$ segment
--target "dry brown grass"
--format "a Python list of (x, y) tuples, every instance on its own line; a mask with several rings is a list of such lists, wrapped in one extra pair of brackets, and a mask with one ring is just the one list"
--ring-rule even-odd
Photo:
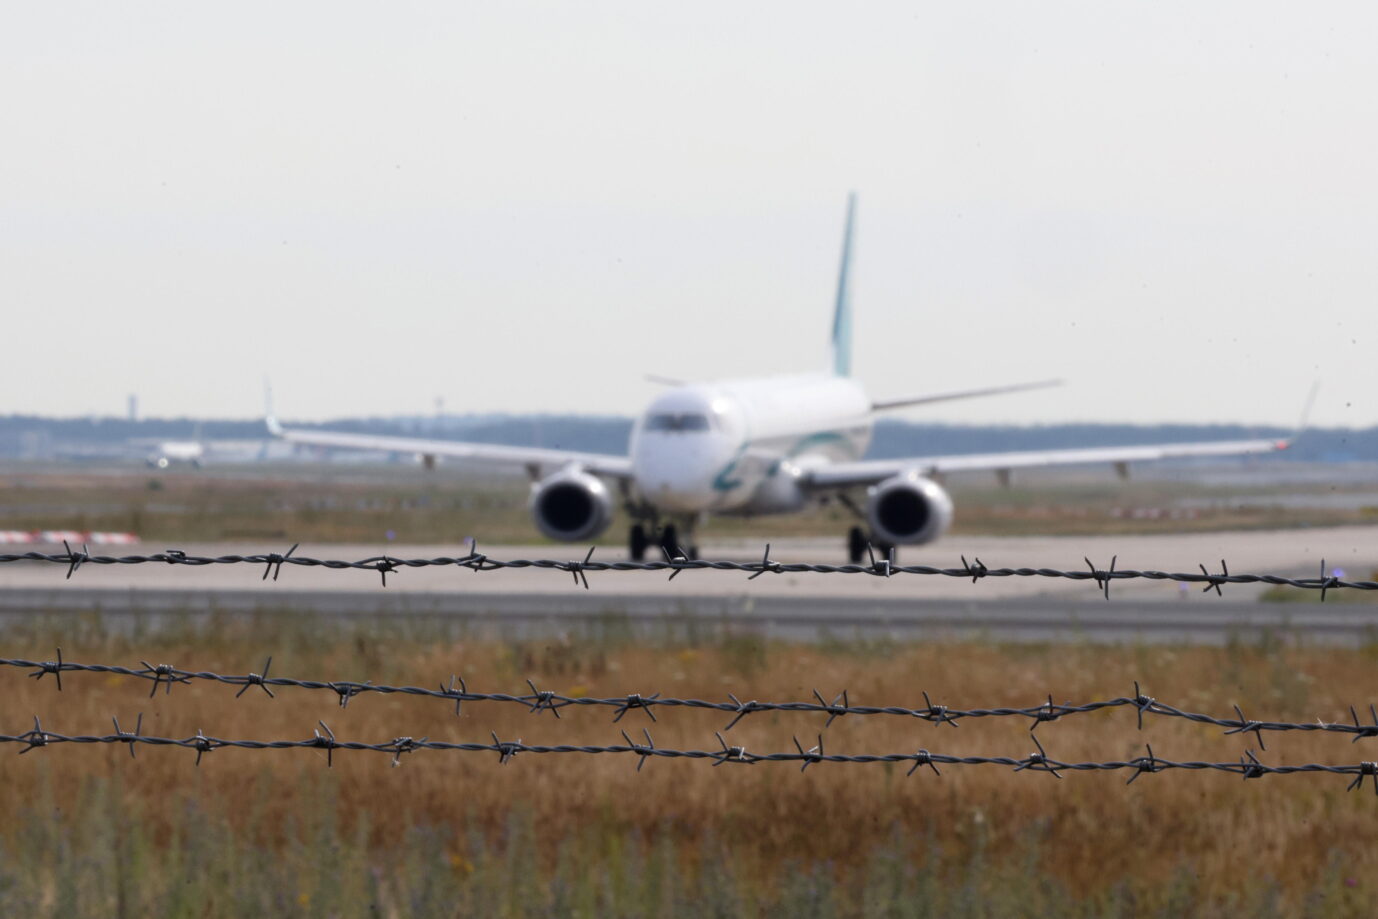
[[(347, 829), (364, 819), (373, 845), (392, 847), (416, 824), (476, 826), (497, 834), (515, 808), (529, 813), (542, 841), (574, 838), (596, 827), (697, 844), (708, 837), (730, 848), (743, 871), (770, 878), (786, 863), (832, 862), (844, 874), (899, 835), (960, 862), (978, 845), (993, 859), (1014, 858), (1035, 840), (1041, 866), (1076, 895), (1094, 894), (1127, 879), (1163, 885), (1185, 867), (1209, 894), (1235, 891), (1263, 877), (1296, 896), (1335, 872), (1364, 897), (1378, 866), (1378, 804), (1371, 793), (1345, 795), (1342, 777), (1296, 776), (1247, 781), (1217, 773), (1149, 774), (1125, 788), (1126, 773), (1072, 773), (1062, 780), (995, 767), (949, 768), (941, 778), (888, 765), (746, 766), (655, 759), (638, 775), (631, 757), (520, 756), (504, 767), (491, 755), (419, 752), (392, 769), (387, 755), (338, 752), (330, 775), (320, 751), (216, 751), (195, 768), (190, 751), (143, 748), (133, 763), (124, 748), (60, 747), (5, 759), (0, 815), (15, 815), (46, 794), (73, 809), (90, 776), (110, 777), (163, 838), (184, 815), (185, 789), (266, 845), (282, 845), (286, 824), (310, 820), (323, 799)], [(922, 690), (953, 707), (1027, 706), (1047, 697), (1078, 702), (1129, 694), (1134, 678), (1165, 702), (1223, 715), (1237, 702), (1250, 717), (1297, 720), (1348, 718), (1348, 705), (1378, 698), (1378, 671), (1372, 651), (1272, 647), (1175, 648), (921, 644), (847, 649), (761, 644), (745, 637), (699, 647), (618, 647), (576, 642), (485, 644), (353, 632), (316, 642), (301, 630), (259, 622), (177, 639), (66, 638), (66, 659), (133, 664), (139, 659), (241, 674), (274, 653), (274, 675), (434, 685), (456, 671), (482, 691), (524, 692), (524, 677), (562, 693), (616, 696), (636, 692), (703, 698), (807, 699), (815, 686), (827, 696), (846, 687), (854, 704), (919, 704)], [(252, 689), (236, 701), (231, 687), (200, 683), (148, 698), (148, 683), (114, 676), (66, 674), (63, 690), (12, 671), (0, 672), (0, 726), (17, 734), (38, 714), (47, 728), (70, 733), (105, 733), (114, 714), (127, 726), (143, 711), (145, 733), (176, 737), (305, 738), (321, 718), (342, 738), (384, 742), (398, 735), (453, 740), (522, 739), (531, 743), (620, 743), (607, 709), (567, 709), (562, 720), (509, 705), (467, 703), (460, 719), (442, 702), (398, 696), (361, 696), (341, 711), (330, 694), (283, 688), (275, 701)], [(1140, 733), (1131, 710), (1121, 709), (1044, 724), (1038, 734), (1050, 753), (1063, 760), (1131, 758), (1149, 741), (1158, 755), (1179, 759), (1236, 760), (1252, 740), (1182, 721), (1150, 718)], [(967, 720), (958, 730), (895, 717), (842, 717), (823, 733), (828, 752), (933, 752), (1022, 756), (1034, 749), (1022, 719)], [(1274, 763), (1347, 763), (1373, 757), (1371, 740), (1352, 745), (1340, 736), (1272, 734), (1262, 758)], [(634, 711), (621, 726), (650, 726), (657, 745), (707, 749), (728, 719), (720, 714), (662, 708), (658, 725)], [(749, 716), (729, 738), (759, 752), (793, 749), (791, 736), (812, 742), (823, 726), (820, 716), (769, 713)], [(6, 638), (5, 656), (50, 658), (52, 633)], [(24, 833), (7, 819), (2, 833)]]
[[(413, 468), (317, 469), (307, 468), (254, 469), (248, 472), (177, 470), (159, 473), (25, 472), (0, 479), (0, 518), (8, 529), (132, 530), (148, 541), (251, 539), (321, 542), (377, 542), (390, 530), (401, 542), (458, 543), (471, 535), (488, 544), (544, 542), (526, 512), (527, 485), (513, 478), (478, 481), (449, 473), (427, 474)], [(1187, 517), (1168, 513), (1180, 498), (1250, 494), (1250, 489), (1207, 488), (1189, 483), (1153, 481), (1116, 482), (1037, 480), (1006, 490), (967, 477), (950, 483), (957, 507), (954, 534), (1065, 535), (1207, 531), (1372, 523), (1374, 508), (1292, 509), (1265, 506), (1204, 508)], [(855, 520), (835, 504), (799, 514), (747, 519), (711, 518), (703, 538), (840, 537)], [(627, 523), (619, 517), (602, 538), (605, 543), (621, 543)], [(1123, 510), (1139, 508), (1163, 514), (1155, 518), (1123, 516)]]

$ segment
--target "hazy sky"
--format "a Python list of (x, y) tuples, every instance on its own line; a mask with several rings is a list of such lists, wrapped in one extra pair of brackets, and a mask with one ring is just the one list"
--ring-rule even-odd
[(439, 395), (448, 411), (635, 412), (656, 392), (643, 373), (700, 379), (822, 368), (847, 190), (859, 192), (854, 369), (878, 398), (1064, 375), (1066, 388), (908, 412), (907, 417), (988, 422), (1081, 420), (1294, 422), (1313, 378), (1322, 379), (1317, 424), (1378, 424), (1378, 7), (1371, 3), (1095, 3), (464, 3), (8, 4), (0, 18), (0, 306), (5, 316), (0, 413), (121, 414), (132, 391), (148, 415), (252, 416), (261, 410), (261, 378), (271, 376), (281, 415), (298, 418), (432, 410)]

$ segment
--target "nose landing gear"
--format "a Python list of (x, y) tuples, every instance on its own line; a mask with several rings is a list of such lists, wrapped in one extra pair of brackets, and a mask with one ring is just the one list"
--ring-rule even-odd
[(849, 529), (847, 536), (847, 550), (849, 563), (854, 565), (869, 561), (870, 552), (874, 552), (877, 559), (889, 559), (895, 550), (893, 545), (886, 543), (873, 543), (868, 540), (866, 532), (860, 527), (854, 527)]
[(671, 558), (681, 555), (690, 560), (696, 560), (698, 556), (698, 547), (692, 543), (692, 533), (686, 526), (685, 531), (685, 541), (682, 542), (679, 530), (675, 524), (669, 523), (662, 528), (659, 541), (660, 546), (666, 555)]
[(673, 557), (679, 555), (681, 550), (679, 544), (678, 532), (676, 527), (673, 523), (664, 525), (661, 531), (659, 541), (660, 547), (666, 556)]
[(647, 550), (654, 546), (661, 549), (665, 555), (672, 558), (682, 554), (687, 558), (693, 560), (698, 558), (698, 547), (691, 543), (687, 546), (681, 542), (680, 530), (675, 524), (671, 523), (661, 528), (653, 539), (644, 524), (635, 524), (630, 528), (628, 542), (629, 557), (633, 561), (641, 561), (645, 560)]

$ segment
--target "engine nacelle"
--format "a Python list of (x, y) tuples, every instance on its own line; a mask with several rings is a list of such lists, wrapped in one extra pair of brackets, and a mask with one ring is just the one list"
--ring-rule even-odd
[(867, 516), (873, 536), (880, 542), (896, 545), (913, 545), (927, 543), (939, 537), (951, 524), (953, 517), (953, 504), (947, 492), (934, 481), (914, 473), (896, 475), (874, 487), (870, 493), (867, 505)]
[(539, 529), (548, 537), (557, 540), (571, 542), (588, 540), (603, 532), (611, 521), (613, 510), (613, 500), (603, 482), (596, 477), (580, 469), (570, 468), (551, 475), (533, 486), (529, 504), (529, 509)]

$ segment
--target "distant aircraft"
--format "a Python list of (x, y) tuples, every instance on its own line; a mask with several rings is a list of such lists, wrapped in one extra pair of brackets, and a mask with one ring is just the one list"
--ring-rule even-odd
[(191, 441), (166, 441), (159, 443), (146, 459), (147, 464), (152, 468), (165, 469), (174, 463), (188, 463), (197, 469), (203, 465), (205, 450), (203, 443)]
[(1268, 453), (1288, 448), (1290, 440), (1252, 440), (864, 460), (876, 411), (1057, 385), (1050, 381), (873, 401), (851, 375), (851, 313), (849, 283), (855, 196), (849, 196), (831, 336), (831, 369), (822, 373), (697, 384), (677, 384), (655, 398), (634, 425), (627, 456), (437, 440), (282, 428), (269, 411), (268, 430), (287, 441), (316, 446), (414, 453), (431, 467), (439, 456), (524, 467), (533, 483), (528, 507), (539, 530), (554, 540), (585, 543), (606, 530), (618, 502), (632, 520), (627, 543), (632, 559), (640, 560), (657, 543), (669, 553), (697, 557), (694, 527), (710, 515), (758, 515), (796, 512), (834, 498), (858, 518), (845, 539), (850, 562), (860, 562), (871, 545), (885, 552), (898, 545), (920, 545), (937, 539), (953, 521), (953, 501), (936, 478), (955, 471), (990, 470), (1007, 482), (1011, 469), (1109, 462), (1124, 476), (1130, 462), (1173, 458)]
[(197, 423), (192, 440), (186, 441), (169, 440), (157, 442), (146, 458), (147, 466), (158, 469), (166, 469), (175, 463), (186, 463), (198, 469), (202, 467), (206, 453), (206, 447), (201, 435), (201, 425)]

